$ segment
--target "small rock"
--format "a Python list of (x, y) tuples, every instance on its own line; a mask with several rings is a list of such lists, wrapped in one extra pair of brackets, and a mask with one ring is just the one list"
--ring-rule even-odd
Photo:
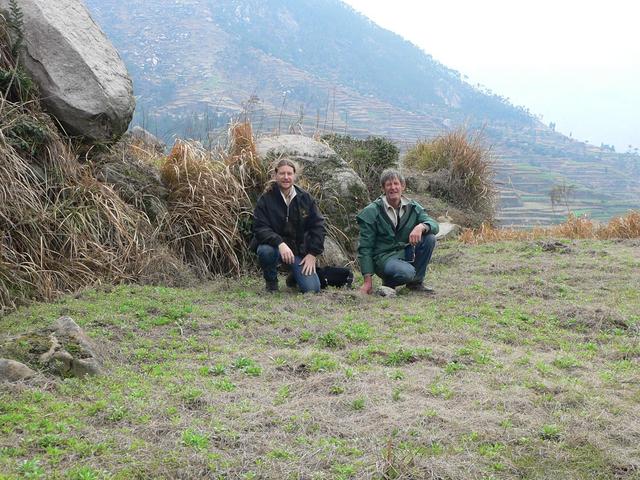
[(376, 294), (380, 296), (387, 297), (393, 297), (397, 296), (397, 293), (395, 289), (389, 287), (383, 286), (381, 286), (376, 289)]
[(142, 142), (143, 144), (159, 153), (163, 153), (166, 149), (166, 143), (161, 140), (154, 135), (143, 128), (139, 126), (135, 126), (130, 129), (124, 136)]
[(5, 359), (0, 359), (0, 381), (16, 382), (34, 377), (36, 372), (22, 363), (13, 360)]
[(58, 351), (54, 353), (51, 359), (57, 367), (60, 373), (64, 375), (72, 369), (73, 357), (74, 356), (63, 350), (62, 351)]
[[(82, 350), (83, 357), (95, 357), (95, 348), (92, 341), (89, 338), (71, 317), (64, 316), (57, 319), (53, 327), (56, 335), (59, 338), (68, 338), (78, 343)], [(63, 348), (68, 349), (66, 344), (63, 344)]]
[(101, 367), (95, 359), (73, 359), (71, 369), (75, 377), (94, 376), (100, 375), (102, 371)]

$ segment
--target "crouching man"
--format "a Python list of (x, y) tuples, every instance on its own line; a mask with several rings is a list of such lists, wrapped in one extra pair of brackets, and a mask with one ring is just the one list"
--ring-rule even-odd
[(384, 286), (394, 288), (405, 284), (409, 290), (431, 294), (431, 289), (425, 287), (424, 282), (426, 271), (436, 244), (435, 236), (439, 229), (438, 223), (428, 215), (420, 204), (403, 196), (406, 184), (403, 175), (397, 170), (389, 169), (382, 172), (380, 179), (383, 194), (364, 208), (357, 216), (360, 231), (358, 253), (360, 266), (364, 279), (361, 292), (369, 294), (373, 291), (373, 273), (381, 277)]
[(267, 185), (263, 194), (258, 199), (254, 214), (252, 247), (255, 249), (265, 282), (265, 289), (270, 293), (278, 290), (277, 266), (281, 263), (287, 264), (290, 272), (287, 282), (288, 286), (298, 286), (301, 292), (319, 292), (321, 287), (320, 280), (316, 271), (316, 257), (323, 252), (325, 233), (324, 219), (319, 210), (313, 197), (308, 193), (294, 184), (300, 169), (297, 163), (287, 158), (283, 158), (275, 163), (272, 170), (273, 178)]

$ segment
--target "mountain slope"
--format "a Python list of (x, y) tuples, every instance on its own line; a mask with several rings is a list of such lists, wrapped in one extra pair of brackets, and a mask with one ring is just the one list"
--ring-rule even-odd
[[(139, 104), (136, 121), (166, 137), (174, 133), (204, 137), (206, 132), (224, 126), (230, 116), (249, 115), (258, 131), (333, 131), (358, 135), (375, 134), (389, 136), (404, 146), (461, 124), (484, 130), (500, 161), (498, 169), (505, 193), (515, 207), (514, 218), (521, 218), (529, 210), (541, 210), (530, 218), (547, 222), (555, 216), (547, 196), (552, 185), (564, 182), (576, 185), (575, 206), (604, 217), (624, 210), (640, 201), (640, 183), (631, 175), (638, 162), (564, 138), (544, 125), (523, 108), (515, 107), (499, 95), (483, 93), (464, 82), (460, 74), (435, 61), (432, 57), (391, 32), (382, 29), (338, 0), (190, 0), (168, 3), (157, 0), (124, 3), (113, 0), (87, 0), (88, 6), (123, 56), (133, 78)], [(541, 177), (534, 182), (520, 181), (522, 164), (529, 176)], [(600, 184), (592, 173), (601, 169), (610, 181)], [(581, 168), (565, 169), (567, 163), (577, 163)]]

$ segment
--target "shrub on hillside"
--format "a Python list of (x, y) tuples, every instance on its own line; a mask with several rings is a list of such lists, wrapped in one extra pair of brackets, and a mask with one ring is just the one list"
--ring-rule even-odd
[(399, 149), (389, 140), (383, 137), (369, 137), (365, 139), (359, 139), (346, 135), (330, 134), (321, 138), (339, 154), (348, 163), (364, 182), (372, 199), (380, 195), (379, 176), (385, 168), (397, 167), (399, 159)]
[(471, 138), (465, 130), (459, 129), (439, 136), (430, 142), (420, 142), (407, 153), (404, 160), (405, 166), (427, 173), (429, 182), (429, 190), (432, 195), (450, 202), (453, 206), (470, 211), (478, 216), (480, 222), (494, 222), (497, 193), (493, 180), (492, 161), (489, 148), (485, 146), (479, 134)]

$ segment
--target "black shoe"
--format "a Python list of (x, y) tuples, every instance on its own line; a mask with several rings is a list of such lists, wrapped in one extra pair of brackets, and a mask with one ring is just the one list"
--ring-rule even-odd
[(405, 285), (407, 289), (413, 292), (427, 294), (427, 295), (434, 294), (435, 292), (434, 288), (427, 287), (422, 283), (409, 283)]
[(286, 280), (286, 286), (290, 288), (295, 288), (297, 287), (297, 283), (294, 276), (293, 272), (291, 272), (287, 275)]
[(268, 292), (277, 292), (279, 289), (278, 285), (278, 281), (277, 279), (275, 280), (266, 280), (265, 285), (265, 290)]

